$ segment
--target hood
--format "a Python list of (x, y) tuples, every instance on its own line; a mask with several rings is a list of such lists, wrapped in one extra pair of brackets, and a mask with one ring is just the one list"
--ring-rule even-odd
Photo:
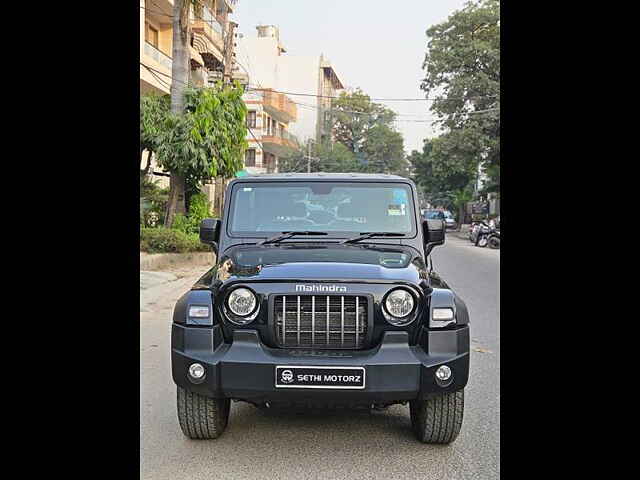
[(254, 245), (233, 247), (226, 251), (215, 268), (201, 279), (209, 276), (209, 286), (212, 282), (261, 281), (277, 281), (288, 280), (297, 281), (313, 280), (369, 282), (383, 282), (402, 281), (417, 284), (427, 277), (426, 267), (422, 258), (413, 248), (395, 245), (391, 246), (347, 244), (311, 244), (282, 244), (258, 246)]

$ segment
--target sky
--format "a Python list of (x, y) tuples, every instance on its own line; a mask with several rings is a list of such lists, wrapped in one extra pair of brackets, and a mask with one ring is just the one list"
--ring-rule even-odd
[[(418, 88), (424, 73), (421, 67), (426, 51), (426, 30), (432, 25), (444, 21), (451, 13), (463, 7), (465, 0), (238, 0), (231, 19), (239, 24), (237, 31), (246, 36), (256, 36), (255, 26), (259, 24), (272, 24), (279, 27), (281, 42), (291, 55), (324, 55), (330, 62), (345, 87), (360, 88), (372, 98), (425, 98), (425, 93)], [(429, 101), (399, 102), (381, 102), (399, 114), (396, 126), (404, 138), (405, 151), (421, 150), (423, 140), (437, 135), (430, 122)], [(305, 97), (297, 97), (296, 102)]]

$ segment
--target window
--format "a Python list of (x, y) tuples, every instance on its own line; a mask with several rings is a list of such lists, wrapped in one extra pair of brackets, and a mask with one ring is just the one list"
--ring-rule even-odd
[[(319, 181), (301, 182), (245, 182), (236, 184), (231, 197), (231, 210), (229, 220), (229, 229), (233, 234), (249, 236), (256, 235), (260, 236), (262, 232), (277, 232), (299, 230), (322, 231), (341, 238), (358, 232), (389, 232), (414, 235), (416, 230), (411, 188), (403, 183), (360, 183)], [(275, 158), (269, 156), (271, 163)]]
[(147, 39), (146, 37), (147, 42), (151, 44), (155, 47), (158, 48), (158, 30), (153, 27), (149, 24), (147, 24)]
[(255, 156), (256, 152), (255, 149), (247, 149), (245, 153), (245, 166), (255, 166)]
[(256, 128), (256, 112), (254, 111), (249, 111), (247, 117), (247, 126), (250, 128)]

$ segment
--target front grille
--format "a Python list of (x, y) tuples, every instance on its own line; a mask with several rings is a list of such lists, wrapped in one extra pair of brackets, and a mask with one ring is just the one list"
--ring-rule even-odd
[(305, 347), (335, 349), (357, 349), (363, 346), (367, 331), (368, 317), (368, 308), (367, 297), (363, 296), (309, 295), (280, 295), (275, 297), (274, 306), (275, 330), (277, 342), (282, 347)]

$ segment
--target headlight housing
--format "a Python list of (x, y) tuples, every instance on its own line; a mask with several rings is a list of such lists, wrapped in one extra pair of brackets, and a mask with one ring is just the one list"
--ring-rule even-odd
[(396, 289), (387, 294), (384, 304), (387, 315), (386, 317), (388, 322), (394, 325), (404, 325), (410, 323), (413, 319), (411, 315), (413, 313), (415, 305), (415, 300), (413, 295), (408, 290), (402, 289)]
[(250, 323), (256, 317), (258, 303), (256, 295), (252, 291), (247, 288), (242, 287), (233, 290), (229, 294), (226, 301), (226, 305), (231, 314), (230, 319), (233, 322), (242, 325)]

